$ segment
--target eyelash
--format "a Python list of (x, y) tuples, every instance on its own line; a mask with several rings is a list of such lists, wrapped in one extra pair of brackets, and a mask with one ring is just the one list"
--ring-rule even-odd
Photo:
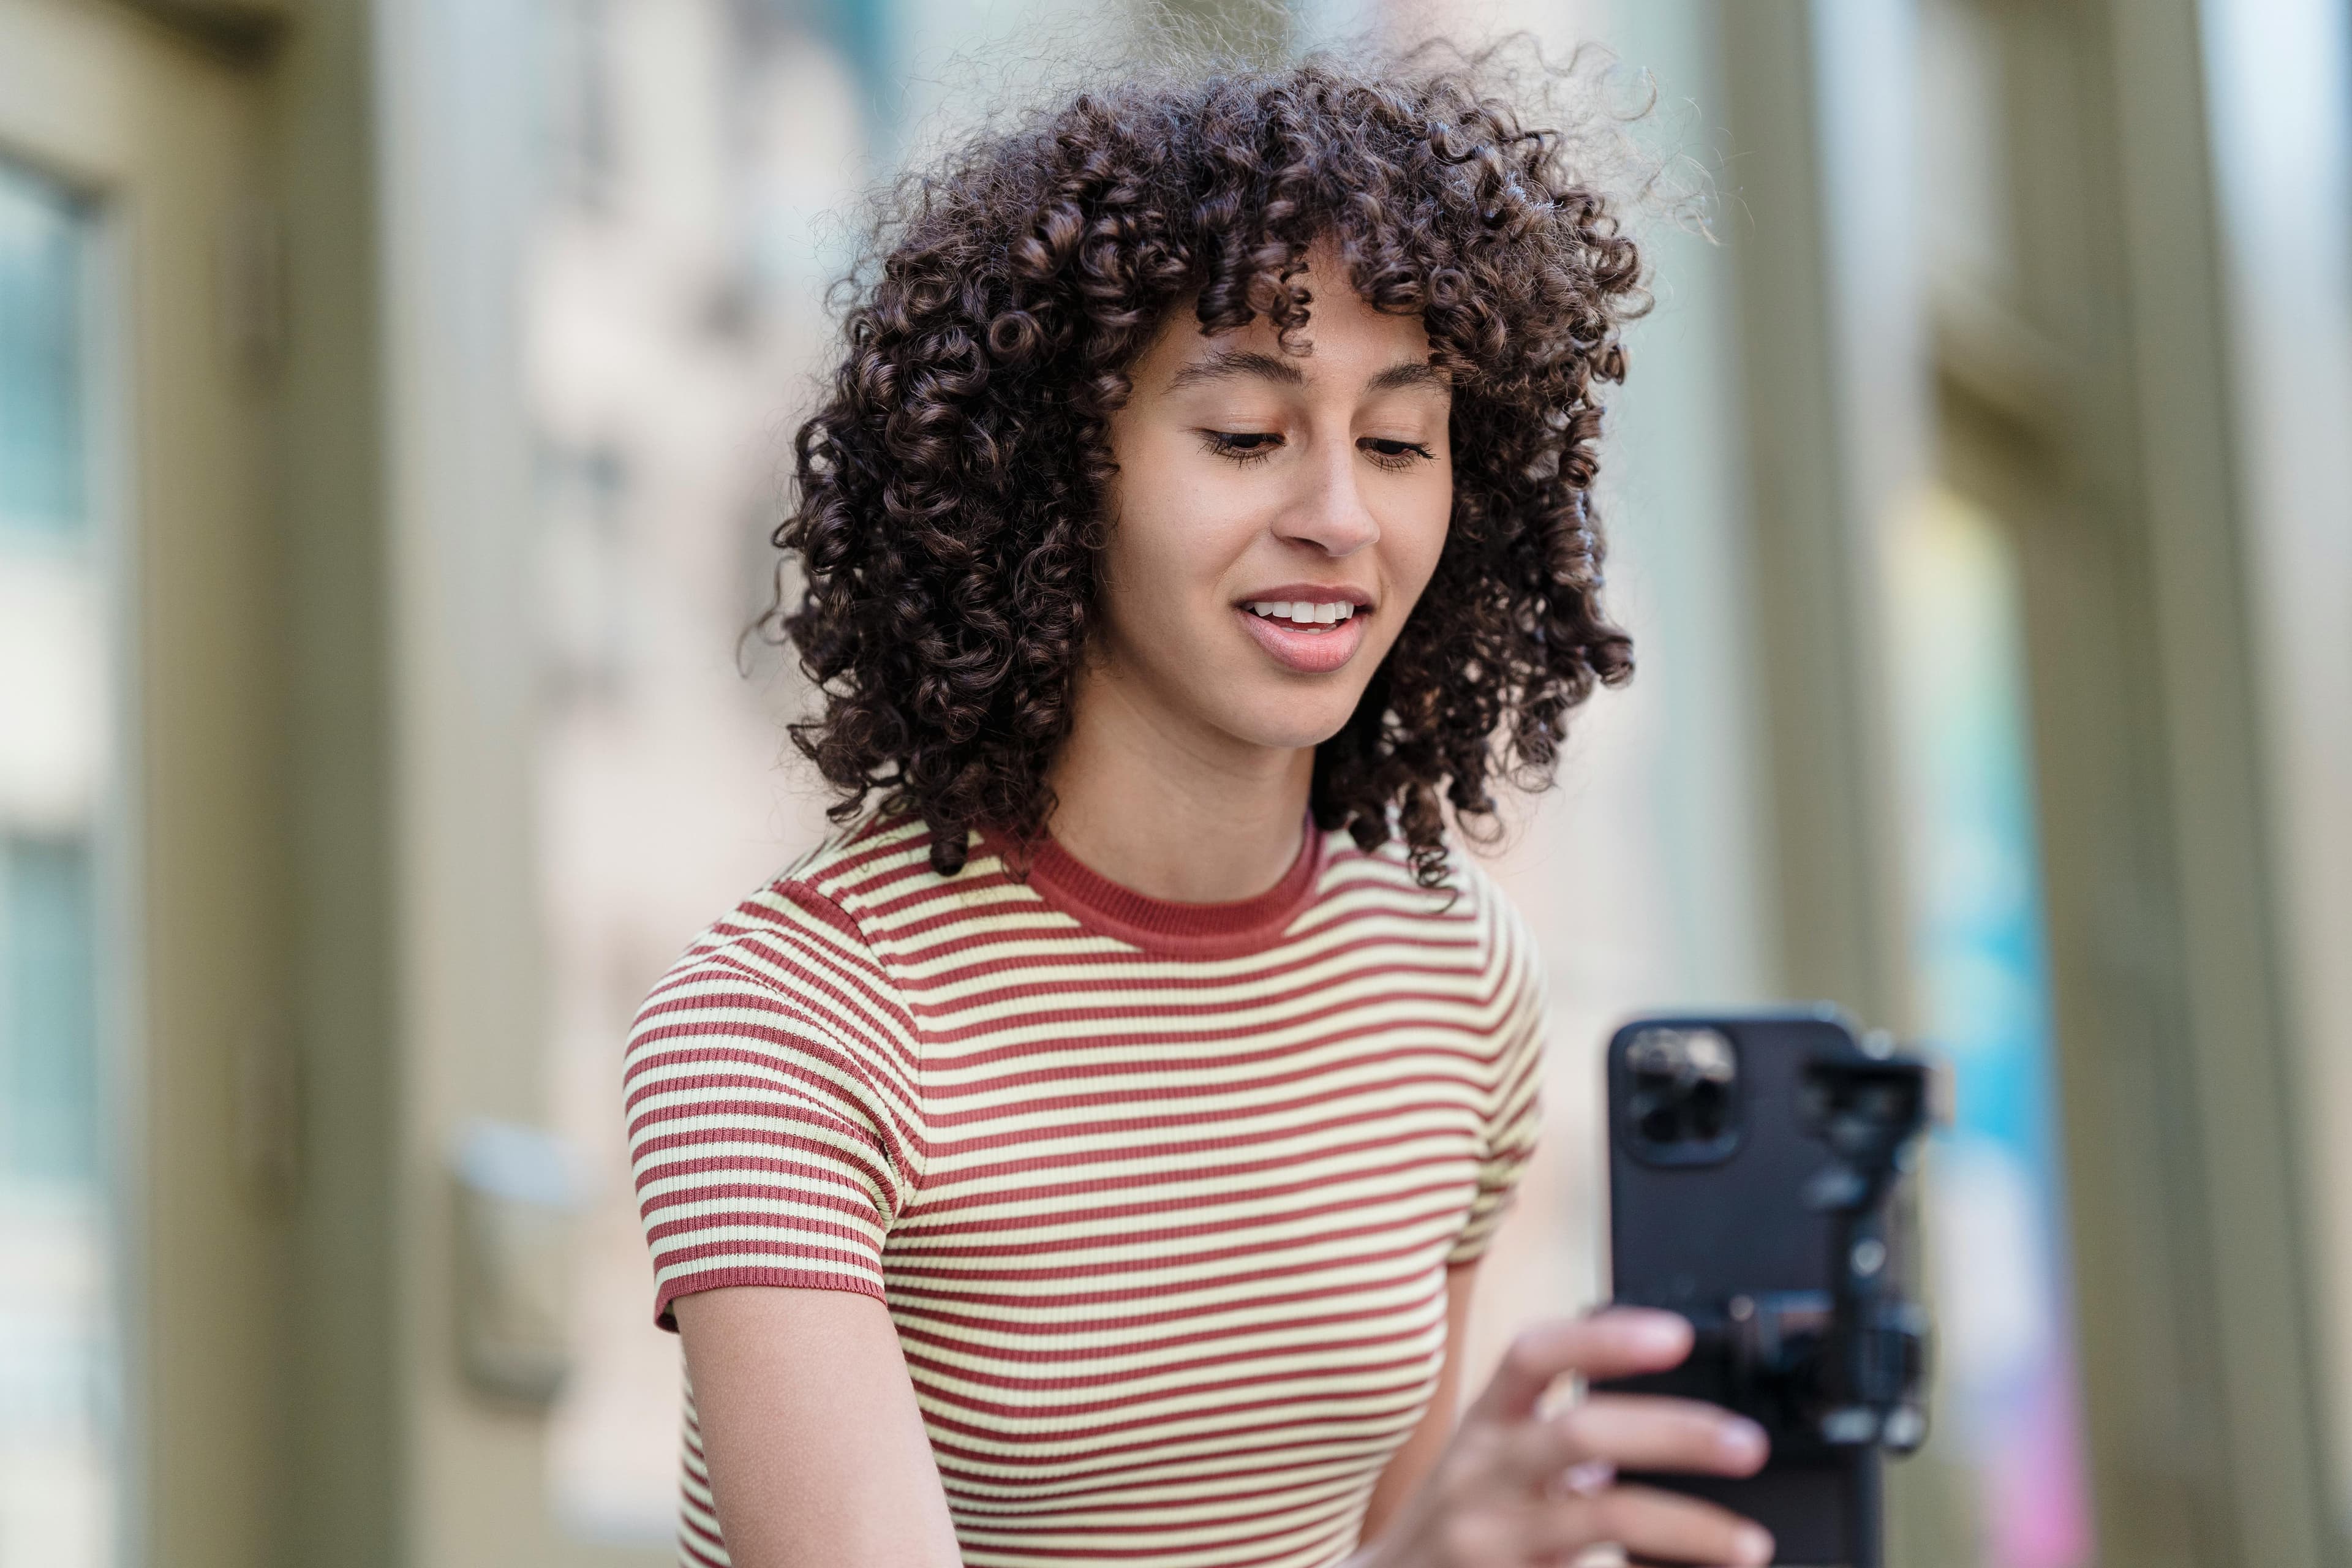
[[(1270, 458), (1278, 439), (1265, 433), (1249, 432), (1238, 433), (1207, 430), (1202, 432), (1205, 449), (1244, 467)], [(1395, 471), (1434, 458), (1431, 447), (1422, 444), (1374, 438), (1367, 438), (1389, 446), (1404, 448), (1400, 452), (1369, 454), (1377, 465)], [(1269, 444), (1247, 448), (1234, 444), (1243, 439), (1264, 439)]]

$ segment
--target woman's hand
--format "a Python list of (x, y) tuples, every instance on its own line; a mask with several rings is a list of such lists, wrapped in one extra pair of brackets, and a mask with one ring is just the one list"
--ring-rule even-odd
[(1467, 1411), (1433, 1474), (1376, 1543), (1347, 1568), (1506, 1568), (1569, 1563), (1587, 1546), (1614, 1543), (1638, 1558), (1714, 1564), (1765, 1565), (1773, 1544), (1762, 1527), (1718, 1507), (1674, 1493), (1616, 1483), (1616, 1468), (1748, 1476), (1766, 1461), (1768, 1442), (1760, 1426), (1709, 1404), (1660, 1396), (1595, 1394), (1545, 1418), (1536, 1409), (1546, 1390), (1563, 1373), (1606, 1379), (1661, 1371), (1681, 1363), (1692, 1347), (1689, 1322), (1671, 1312), (1615, 1308), (1585, 1319), (1544, 1322), (1519, 1333), (1493, 1380)]

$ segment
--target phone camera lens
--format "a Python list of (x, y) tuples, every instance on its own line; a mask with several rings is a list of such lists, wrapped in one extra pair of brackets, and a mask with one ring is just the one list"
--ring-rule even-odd
[(1626, 1046), (1622, 1060), (1631, 1079), (1625, 1111), (1637, 1145), (1668, 1163), (1707, 1163), (1729, 1155), (1736, 1121), (1737, 1059), (1730, 1038), (1717, 1030), (1659, 1027), (1639, 1032)]
[(1687, 1104), (1691, 1131), (1701, 1140), (1711, 1141), (1720, 1136), (1723, 1130), (1725, 1106), (1723, 1087), (1715, 1080), (1703, 1080), (1691, 1090)]

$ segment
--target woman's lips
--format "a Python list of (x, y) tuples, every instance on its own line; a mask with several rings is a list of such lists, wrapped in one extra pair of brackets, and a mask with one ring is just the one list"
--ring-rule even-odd
[(1247, 626), (1250, 633), (1271, 657), (1286, 668), (1304, 673), (1328, 673), (1345, 666), (1360, 646), (1369, 612), (1360, 609), (1348, 619), (1312, 630), (1296, 627), (1294, 623), (1264, 616), (1238, 605), (1234, 611)]

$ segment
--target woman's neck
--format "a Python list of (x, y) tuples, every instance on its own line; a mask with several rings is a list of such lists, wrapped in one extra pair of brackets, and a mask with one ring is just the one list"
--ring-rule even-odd
[(1199, 733), (1138, 701), (1118, 683), (1081, 675), (1073, 731), (1059, 751), (1048, 775), (1057, 801), (1048, 826), (1060, 847), (1099, 875), (1136, 892), (1181, 902), (1217, 903), (1255, 898), (1279, 882), (1299, 854), (1312, 779), (1314, 750), (1251, 747), (1225, 736)]

